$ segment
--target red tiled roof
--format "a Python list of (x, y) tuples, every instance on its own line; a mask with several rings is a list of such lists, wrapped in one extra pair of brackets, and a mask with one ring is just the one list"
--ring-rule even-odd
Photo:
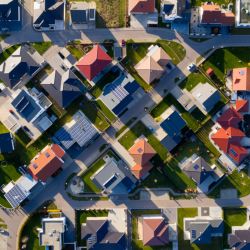
[(63, 163), (64, 163), (62, 159), (61, 159), (65, 154), (64, 150), (58, 145), (54, 144), (50, 146), (47, 146), (33, 159), (28, 167), (30, 173), (35, 180), (39, 180), (43, 182), (46, 182), (49, 177), (51, 176), (62, 167)]
[(206, 71), (206, 75), (207, 74), (210, 76), (214, 74), (214, 70), (212, 68), (208, 68)]
[(129, 14), (132, 13), (153, 13), (155, 10), (155, 0), (129, 0), (128, 5)]
[(235, 108), (237, 112), (248, 112), (249, 110), (249, 105), (248, 100), (243, 99), (239, 99), (237, 100), (236, 101)]
[(141, 165), (137, 164), (132, 167), (131, 170), (135, 177), (139, 179), (143, 179), (153, 167), (152, 163), (149, 162), (143, 165)]
[(250, 68), (246, 68), (246, 67), (244, 68), (237, 68), (233, 69), (232, 74), (232, 90), (235, 91), (250, 91)]
[(231, 108), (227, 109), (217, 120), (217, 121), (221, 126), (225, 128), (230, 127), (237, 127), (239, 123), (242, 119), (242, 118), (241, 114), (236, 111), (232, 106)]
[(159, 246), (166, 245), (169, 241), (169, 231), (167, 223), (163, 220), (165, 219), (161, 217), (148, 217), (150, 218), (144, 217), (143, 220), (142, 224), (143, 228), (143, 245), (154, 246)]
[(246, 155), (247, 150), (243, 147), (240, 145), (241, 139), (245, 137), (245, 135), (241, 130), (237, 128), (230, 127), (226, 129), (223, 128), (219, 129), (216, 133), (212, 135), (212, 139), (218, 146), (223, 152), (231, 156), (235, 162), (239, 164), (245, 157)]
[(91, 51), (90, 51), (80, 59), (76, 66), (77, 66), (80, 71), (87, 79), (91, 80), (95, 77), (107, 66), (112, 62), (112, 58), (104, 51), (100, 45), (95, 45), (92, 49)]
[(202, 5), (203, 12), (201, 22), (203, 24), (220, 24), (229, 26), (233, 26), (235, 22), (235, 16), (233, 13), (228, 11), (226, 12), (221, 11), (221, 9), (219, 5), (213, 4), (209, 3), (211, 4), (206, 4)]

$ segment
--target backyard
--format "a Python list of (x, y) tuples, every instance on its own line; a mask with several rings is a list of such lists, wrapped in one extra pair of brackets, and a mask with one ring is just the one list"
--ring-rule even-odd
[(52, 46), (52, 42), (38, 42), (30, 44), (36, 49), (38, 53), (42, 55)]
[(202, 67), (206, 70), (209, 68), (213, 69), (215, 74), (220, 81), (225, 82), (225, 76), (228, 70), (239, 67), (244, 67), (249, 66), (250, 60), (250, 48), (248, 47), (232, 47), (228, 48), (224, 48), (216, 50), (208, 59), (204, 62)]
[(245, 223), (247, 219), (246, 208), (225, 208), (223, 209), (224, 221), (224, 249), (230, 248), (228, 247), (227, 240), (228, 234), (232, 232), (231, 227), (234, 226), (241, 226)]
[[(94, 0), (94, 2), (96, 2), (97, 13), (96, 14), (96, 27), (99, 28), (105, 28), (105, 27), (109, 28), (113, 28), (124, 27), (125, 25), (125, 17), (127, 12), (126, 9), (126, 0)], [(92, 0), (90, 0), (83, 0), (88, 2)], [(82, 0), (73, 0), (76, 1), (84, 1)]]

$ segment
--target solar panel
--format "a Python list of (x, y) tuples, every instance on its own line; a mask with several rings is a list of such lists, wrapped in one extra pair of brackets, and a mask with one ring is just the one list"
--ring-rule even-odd
[(199, 165), (195, 164), (197, 165), (194, 165), (194, 169), (197, 170), (199, 170)]
[(196, 230), (192, 230), (191, 232), (193, 240), (195, 237), (196, 239)]
[(5, 199), (6, 198), (13, 208), (15, 208), (19, 206), (21, 202), (25, 200), (27, 198), (27, 194), (24, 192), (23, 191), (18, 185), (15, 185), (9, 192), (4, 195)]

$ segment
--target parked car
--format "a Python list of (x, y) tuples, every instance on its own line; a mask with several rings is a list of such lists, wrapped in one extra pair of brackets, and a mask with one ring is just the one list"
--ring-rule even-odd
[(196, 65), (192, 63), (191, 64), (187, 66), (187, 69), (191, 72), (195, 71), (196, 69)]

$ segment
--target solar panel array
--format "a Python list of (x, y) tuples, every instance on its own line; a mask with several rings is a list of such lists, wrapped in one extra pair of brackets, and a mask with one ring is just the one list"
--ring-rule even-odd
[(96, 130), (90, 122), (83, 114), (78, 112), (73, 117), (74, 121), (75, 119), (75, 124), (69, 128), (63, 127), (65, 128), (60, 129), (55, 135), (65, 148), (69, 148), (75, 143), (76, 143), (81, 147), (85, 146), (96, 134), (97, 132)]
[(23, 201), (27, 198), (27, 194), (17, 185), (16, 185), (8, 192), (7, 192), (4, 196), (11, 205), (14, 208), (18, 207), (22, 201)]

